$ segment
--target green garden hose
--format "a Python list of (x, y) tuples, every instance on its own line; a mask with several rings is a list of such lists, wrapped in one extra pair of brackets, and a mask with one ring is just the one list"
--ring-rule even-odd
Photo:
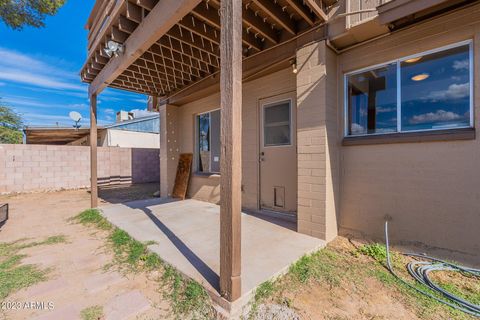
[(388, 230), (388, 220), (385, 223), (385, 235), (386, 249), (387, 267), (391, 274), (401, 281), (401, 282), (420, 293), (448, 306), (474, 316), (480, 317), (480, 306), (459, 297), (451, 293), (437, 285), (429, 278), (429, 273), (435, 271), (449, 271), (460, 272), (472, 275), (476, 277), (480, 277), (480, 269), (469, 268), (434, 258), (429, 256), (412, 253), (403, 253), (403, 255), (422, 259), (427, 259), (422, 261), (414, 260), (407, 264), (407, 269), (410, 274), (415, 280), (434, 291), (442, 295), (445, 299), (440, 298), (430, 293), (416, 287), (404, 280), (394, 272), (392, 265), (390, 256)]

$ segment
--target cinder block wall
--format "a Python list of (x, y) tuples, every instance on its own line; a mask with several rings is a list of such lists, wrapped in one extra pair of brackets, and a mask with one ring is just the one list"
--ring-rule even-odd
[[(90, 186), (90, 152), (89, 147), (79, 146), (16, 145), (0, 145), (0, 193), (29, 192), (66, 189), (85, 188)], [(98, 177), (99, 185), (113, 185), (123, 183), (159, 182), (159, 149), (143, 149), (98, 147)]]
[(298, 186), (297, 227), (299, 232), (330, 241), (337, 235), (337, 226), (338, 200), (335, 196), (339, 189), (339, 143), (337, 133), (336, 84), (336, 56), (326, 45), (324, 40), (308, 44), (297, 50), (297, 106)]
[[(340, 234), (366, 237), (384, 241), (384, 218), (386, 214), (393, 218), (390, 224), (390, 241), (406, 245), (422, 243), (433, 247), (449, 249), (464, 255), (467, 261), (480, 263), (480, 240), (479, 236), (480, 216), (480, 138), (474, 140), (413, 143), (396, 143), (379, 145), (347, 146), (341, 148), (340, 230)], [(474, 102), (475, 128), (480, 128), (480, 16), (480, 4), (433, 19), (347, 51), (338, 57), (339, 79), (338, 99), (343, 102), (343, 74), (347, 72), (469, 39), (473, 39), (474, 67)], [(343, 103), (339, 103), (339, 121), (343, 121)], [(343, 134), (343, 126), (339, 126), (339, 135)]]

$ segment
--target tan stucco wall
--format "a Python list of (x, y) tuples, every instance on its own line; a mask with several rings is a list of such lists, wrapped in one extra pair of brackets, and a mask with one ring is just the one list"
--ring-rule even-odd
[[(372, 237), (383, 239), (383, 226), (385, 214), (394, 218), (391, 224), (391, 237), (398, 242), (420, 242), (432, 246), (459, 251), (472, 255), (479, 261), (480, 243), (479, 233), (480, 219), (480, 139), (468, 141), (431, 142), (341, 147), (340, 233), (362, 234)], [(474, 39), (474, 63), (476, 70), (474, 77), (474, 93), (475, 125), (478, 129), (480, 122), (480, 71), (480, 4), (461, 11), (442, 17), (390, 35), (341, 54), (338, 59), (339, 107), (339, 116), (338, 123), (339, 135), (343, 135), (343, 73), (357, 69), (469, 39)]]
[[(296, 80), (293, 71), (289, 68), (243, 84), (243, 123), (242, 152), (243, 174), (242, 178), (243, 192), (242, 202), (243, 207), (255, 209), (258, 207), (258, 150), (259, 137), (258, 126), (259, 122), (258, 115), (258, 100), (290, 92), (296, 92)], [(218, 93), (178, 107), (179, 133), (179, 144), (180, 152), (194, 152), (195, 130), (195, 115), (204, 112), (220, 108), (220, 95)], [(193, 174), (189, 188), (189, 196), (196, 199), (217, 203), (219, 202), (219, 176), (202, 176)]]

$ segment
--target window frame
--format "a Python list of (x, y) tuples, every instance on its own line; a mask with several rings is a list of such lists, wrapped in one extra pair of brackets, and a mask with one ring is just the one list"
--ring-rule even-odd
[[(472, 38), (464, 41), (458, 42), (429, 50), (406, 56), (352, 71), (350, 72), (344, 73), (344, 126), (343, 134), (345, 138), (367, 137), (371, 136), (388, 135), (428, 132), (435, 131), (454, 130), (470, 128), (474, 128), (474, 71), (475, 67), (474, 65), (473, 42)], [(469, 95), (470, 120), (468, 126), (464, 126), (449, 128), (424, 129), (403, 131), (401, 129), (401, 94), (402, 90), (401, 81), (401, 63), (406, 60), (448, 50), (468, 45), (469, 63)], [(397, 131), (393, 132), (371, 133), (351, 135), (348, 134), (349, 123), (348, 100), (349, 102), (348, 91), (348, 76), (355, 75), (389, 65), (390, 64), (396, 64), (397, 100)]]
[[(285, 147), (289, 147), (293, 145), (293, 140), (292, 142), (293, 136), (292, 123), (293, 119), (292, 118), (292, 110), (293, 102), (292, 98), (289, 98), (285, 99), (280, 99), (280, 100), (268, 103), (262, 104), (261, 130), (263, 130), (262, 135), (262, 139), (261, 144), (263, 148), (272, 148)], [(288, 102), (289, 106), (289, 143), (287, 144), (269, 145), (265, 145), (265, 110), (266, 108), (274, 106), (279, 105), (286, 102)]]
[[(221, 172), (211, 172), (211, 161), (210, 163), (208, 172), (203, 172), (199, 170), (199, 165), (200, 149), (199, 142), (200, 144), (199, 129), (199, 116), (212, 113), (216, 111), (220, 111), (221, 113), (221, 108), (217, 108), (206, 111), (194, 114), (194, 126), (195, 130), (194, 135), (194, 146), (195, 154), (194, 152), (195, 166), (195, 175), (204, 175), (208, 176), (213, 175), (219, 175)], [(209, 130), (211, 127), (211, 116), (209, 116)], [(209, 146), (211, 149), (211, 134), (209, 137)]]

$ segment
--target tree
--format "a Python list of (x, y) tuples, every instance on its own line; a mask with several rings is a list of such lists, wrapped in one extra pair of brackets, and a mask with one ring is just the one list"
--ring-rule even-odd
[(23, 121), (21, 115), (20, 115), (7, 106), (0, 104), (0, 143), (7, 144), (21, 144), (23, 140), (23, 134), (21, 130), (23, 126)]
[(43, 27), (46, 15), (55, 15), (59, 9), (63, 6), (66, 0), (0, 0), (0, 19), (8, 26), (14, 29), (21, 29), (26, 25), (37, 27)]

